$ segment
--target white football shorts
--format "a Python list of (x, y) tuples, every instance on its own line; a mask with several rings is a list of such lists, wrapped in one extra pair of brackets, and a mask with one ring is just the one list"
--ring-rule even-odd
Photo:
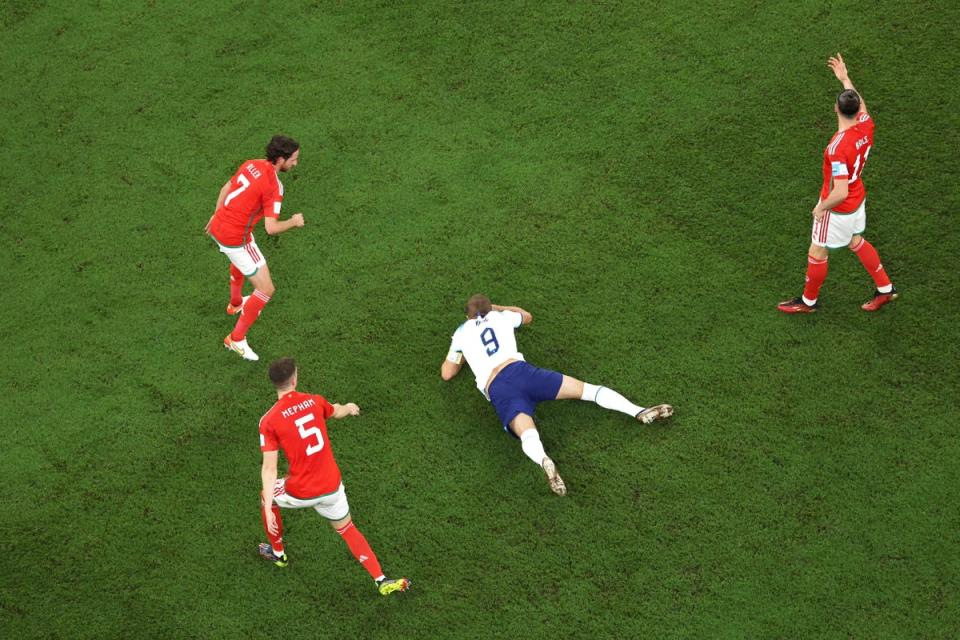
[(812, 244), (832, 249), (845, 247), (849, 245), (854, 235), (864, 233), (866, 220), (864, 200), (855, 212), (845, 214), (828, 211), (821, 220), (814, 220), (811, 237)]
[(219, 250), (227, 256), (231, 262), (244, 276), (249, 277), (256, 274), (258, 270), (266, 265), (266, 261), (259, 249), (252, 234), (251, 233), (250, 242), (239, 247), (228, 247), (217, 243)]
[(279, 478), (276, 483), (274, 493), (274, 502), (282, 508), (313, 508), (323, 517), (332, 521), (341, 520), (349, 514), (349, 507), (344, 487), (341, 483), (336, 492), (305, 500), (293, 497), (285, 492), (285, 478)]

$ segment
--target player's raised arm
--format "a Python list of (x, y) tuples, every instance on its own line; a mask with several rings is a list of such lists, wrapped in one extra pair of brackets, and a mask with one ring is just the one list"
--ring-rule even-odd
[(496, 311), (510, 311), (521, 314), (522, 318), (522, 324), (527, 325), (531, 323), (533, 318), (531, 313), (519, 307), (513, 306), (504, 306), (492, 304), (491, 308)]
[(844, 61), (841, 54), (838, 52), (835, 57), (828, 58), (828, 65), (832, 70), (837, 78), (842, 84), (845, 89), (856, 91), (860, 99), (860, 112), (868, 112), (862, 95), (854, 86), (852, 82), (849, 78), (848, 72)]

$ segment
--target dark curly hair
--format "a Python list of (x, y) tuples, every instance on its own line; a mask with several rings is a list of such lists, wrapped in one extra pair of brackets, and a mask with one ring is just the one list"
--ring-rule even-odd
[(300, 148), (300, 144), (292, 138), (280, 135), (275, 135), (270, 141), (266, 147), (266, 157), (269, 162), (274, 163), (280, 158), (287, 159), (295, 153)]

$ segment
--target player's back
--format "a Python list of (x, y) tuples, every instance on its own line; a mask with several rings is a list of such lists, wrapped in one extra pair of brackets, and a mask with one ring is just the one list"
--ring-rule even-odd
[(283, 187), (272, 164), (264, 159), (252, 159), (244, 162), (238, 169), (230, 180), (230, 189), (222, 204), (215, 213), (210, 229), (211, 234), (224, 246), (238, 246), (247, 242), (251, 231), (263, 215), (278, 216), (283, 194)]
[(484, 392), (487, 380), (494, 369), (508, 360), (524, 360), (523, 354), (518, 351), (514, 330), (522, 324), (523, 316), (519, 313), (512, 311), (491, 311), (482, 318), (469, 319), (460, 326), (454, 334), (453, 343), (454, 348), (463, 354), (475, 376), (478, 389)]
[(327, 435), (326, 419), (333, 414), (333, 407), (323, 396), (293, 391), (283, 396), (260, 420), (261, 449), (266, 451), (282, 449), (287, 459), (289, 472), (286, 482), (286, 493), (298, 498), (308, 499), (336, 491), (341, 481), (341, 475), (335, 460)]
[(875, 123), (868, 113), (862, 112), (856, 115), (855, 125), (834, 134), (824, 151), (824, 183), (821, 193), (821, 199), (825, 199), (831, 190), (831, 178), (846, 178), (848, 182), (848, 194), (845, 200), (834, 207), (833, 211), (840, 213), (853, 213), (865, 199), (866, 192), (862, 176), (873, 142)]

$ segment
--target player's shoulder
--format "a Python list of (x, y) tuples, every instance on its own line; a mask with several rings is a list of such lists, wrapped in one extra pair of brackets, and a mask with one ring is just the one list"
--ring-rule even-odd
[(826, 148), (826, 152), (831, 155), (835, 153), (842, 143), (846, 136), (847, 130), (835, 132), (831, 138)]
[(264, 177), (268, 182), (272, 182), (276, 181), (276, 172), (270, 162), (265, 159), (259, 158), (257, 159), (249, 159), (242, 164), (239, 171), (245, 171), (251, 175), (257, 181)]
[(522, 315), (518, 312), (506, 309), (493, 312), (496, 313), (499, 320), (511, 323), (518, 317), (522, 317)]
[(275, 417), (282, 409), (280, 400), (278, 400), (262, 415), (259, 421), (259, 426), (261, 430), (272, 422)]

